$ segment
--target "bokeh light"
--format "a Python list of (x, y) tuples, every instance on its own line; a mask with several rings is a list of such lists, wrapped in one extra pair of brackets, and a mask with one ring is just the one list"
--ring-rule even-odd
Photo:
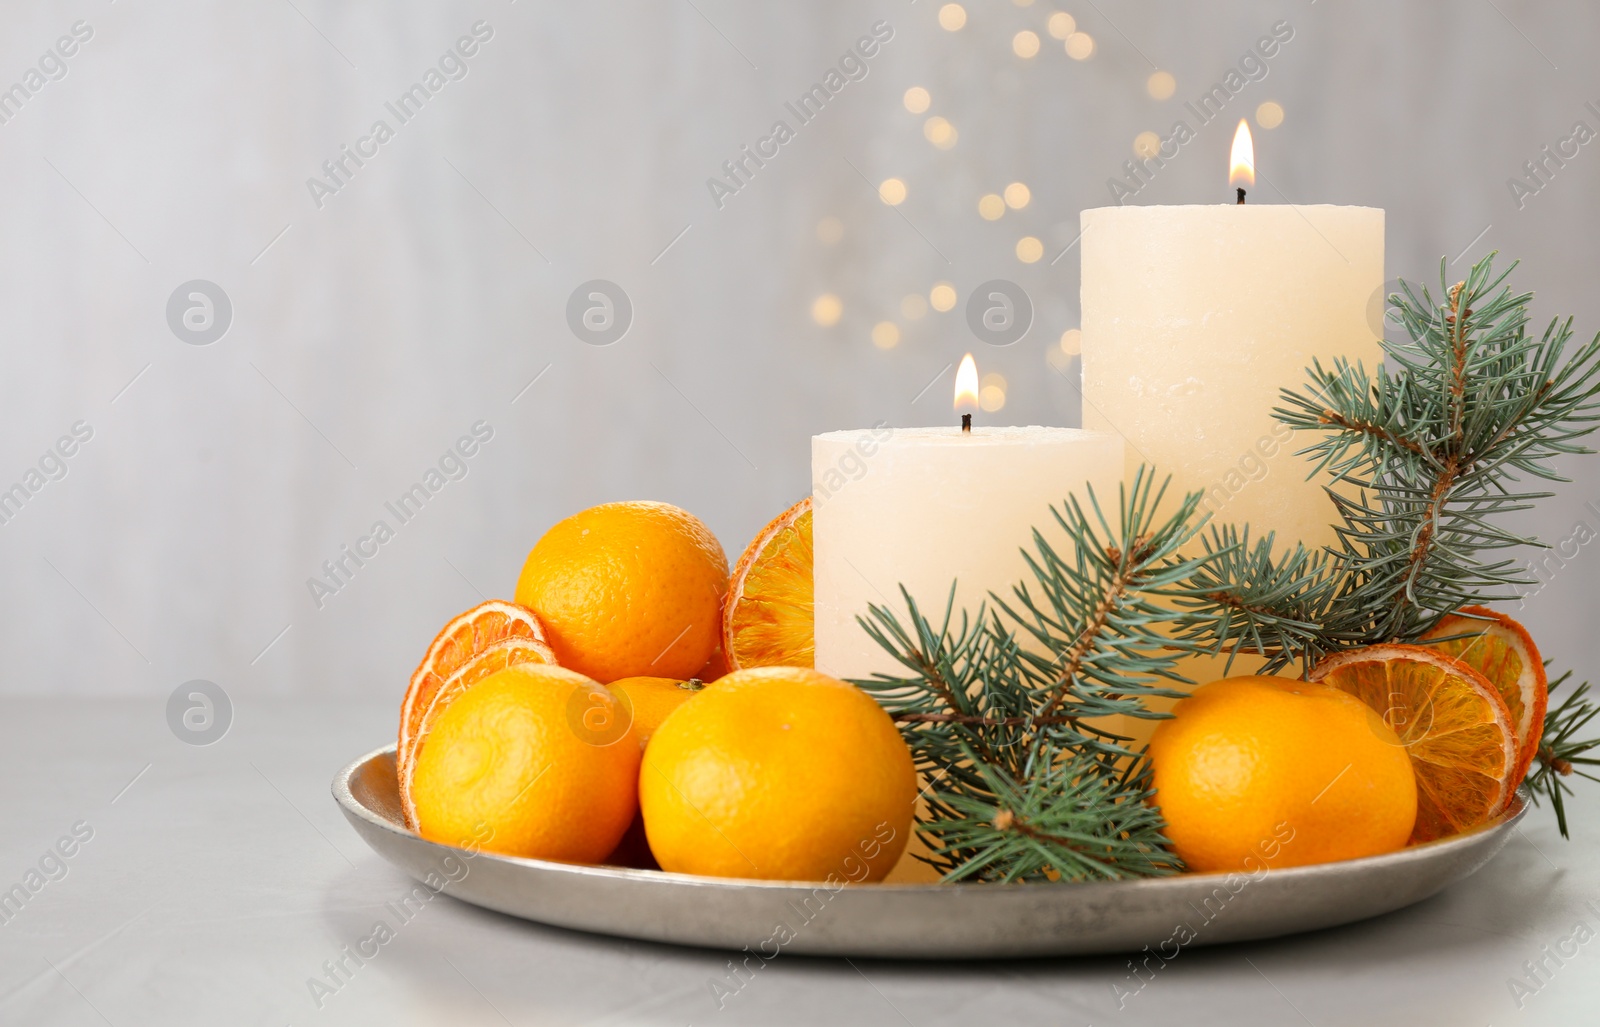
[(1265, 101), (1257, 107), (1255, 115), (1257, 123), (1261, 128), (1271, 130), (1281, 125), (1284, 119), (1284, 111), (1281, 105), (1274, 101)]
[(903, 97), (904, 106), (909, 112), (919, 114), (924, 112), (930, 107), (931, 97), (927, 89), (919, 86), (913, 86), (906, 90)]
[(1031, 198), (1031, 192), (1025, 184), (1020, 182), (1012, 182), (1005, 187), (1003, 195), (1005, 203), (1013, 209), (1021, 209), (1027, 206)]
[(934, 310), (942, 313), (950, 310), (956, 305), (958, 297), (957, 291), (951, 283), (945, 282), (938, 282), (930, 289), (929, 300), (930, 304)]
[(1004, 407), (1006, 400), (1007, 381), (1002, 374), (991, 372), (983, 375), (980, 381), (979, 402), (981, 409), (986, 412), (996, 412)]
[(998, 220), (1005, 213), (1006, 203), (999, 194), (990, 193), (979, 198), (978, 209), (981, 217), (988, 221)]
[(959, 3), (947, 3), (940, 8), (938, 14), (938, 21), (942, 28), (952, 32), (960, 30), (966, 24), (967, 16), (965, 9)]
[(1042, 242), (1038, 238), (1031, 236), (1025, 236), (1017, 242), (1015, 249), (1017, 258), (1024, 263), (1034, 263), (1041, 259), (1044, 251)]
[(1047, 30), (1052, 37), (1063, 41), (1076, 30), (1075, 18), (1065, 12), (1056, 12), (1049, 17), (1047, 24)]
[(943, 149), (949, 149), (955, 145), (958, 137), (957, 130), (948, 120), (940, 116), (934, 116), (927, 119), (924, 124), (924, 136), (937, 147)]
[(1065, 50), (1068, 56), (1075, 60), (1085, 60), (1091, 57), (1095, 51), (1095, 41), (1089, 34), (1082, 32), (1074, 32), (1065, 39)]
[(1037, 34), (1029, 30), (1019, 31), (1013, 38), (1012, 43), (1013, 52), (1019, 57), (1025, 59), (1030, 59), (1036, 56), (1040, 49), (1041, 43)]
[(1081, 354), (1081, 330), (1073, 328), (1063, 332), (1059, 341), (1059, 348), (1062, 353), (1072, 357)]
[(1166, 71), (1156, 71), (1149, 76), (1146, 86), (1148, 95), (1157, 100), (1165, 100), (1174, 95), (1176, 88), (1175, 76)]
[(881, 200), (890, 206), (897, 206), (905, 200), (907, 193), (906, 183), (897, 178), (890, 178), (885, 180), (880, 184), (878, 192)]
[(1142, 159), (1146, 159), (1155, 156), (1159, 150), (1161, 141), (1159, 136), (1156, 132), (1147, 130), (1138, 134), (1133, 141), (1133, 150), (1136, 156)]
[(824, 293), (816, 298), (811, 305), (811, 316), (816, 323), (824, 327), (831, 327), (838, 323), (842, 314), (842, 302), (837, 295), (830, 293)]
[(900, 332), (898, 326), (887, 320), (874, 325), (871, 332), (871, 338), (874, 345), (879, 349), (886, 350), (894, 348), (900, 341)]

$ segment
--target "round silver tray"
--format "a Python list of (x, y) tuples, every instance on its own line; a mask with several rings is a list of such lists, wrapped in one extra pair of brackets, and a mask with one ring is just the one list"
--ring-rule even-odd
[(434, 890), (506, 914), (562, 927), (652, 941), (758, 952), (930, 959), (1078, 955), (1206, 945), (1279, 936), (1354, 922), (1415, 904), (1478, 870), (1500, 850), (1527, 807), (1522, 792), (1502, 816), (1473, 832), (1379, 856), (1319, 865), (1268, 870), (1254, 875), (1188, 874), (1169, 878), (1086, 884), (883, 884), (852, 886), (697, 877), (658, 871), (562, 863), (471, 852), (423, 840), (404, 826), (398, 801), (393, 745), (360, 757), (341, 770), (332, 783), (333, 795), (358, 833), (378, 854)]

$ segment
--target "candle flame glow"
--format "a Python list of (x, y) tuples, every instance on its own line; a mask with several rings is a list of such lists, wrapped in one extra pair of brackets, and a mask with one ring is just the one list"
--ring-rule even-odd
[(1231, 147), (1229, 186), (1234, 187), (1253, 188), (1255, 184), (1255, 169), (1253, 141), (1246, 121), (1241, 118)]
[(979, 378), (974, 359), (970, 352), (963, 357), (956, 374), (953, 405), (957, 411), (979, 409)]

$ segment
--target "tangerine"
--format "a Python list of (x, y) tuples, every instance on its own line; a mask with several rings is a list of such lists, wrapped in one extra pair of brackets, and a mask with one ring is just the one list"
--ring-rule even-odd
[(702, 690), (705, 686), (697, 679), (682, 680), (671, 678), (637, 676), (617, 680), (608, 684), (607, 689), (621, 701), (628, 712), (634, 733), (643, 749), (663, 721), (675, 710)]
[(483, 849), (515, 856), (574, 862), (598, 862), (615, 849), (636, 813), (640, 752), (620, 702), (601, 685), (573, 671), (554, 666), (527, 663), (496, 672), (465, 691), (439, 716), (417, 757), (412, 786), (419, 835), (430, 840), (460, 847), (478, 842)]
[(601, 682), (646, 675), (688, 678), (709, 661), (719, 641), (721, 601), (729, 583), (725, 552), (709, 529), (690, 513), (664, 502), (633, 501), (603, 504), (581, 512), (552, 526), (530, 551), (516, 586), (515, 601), (536, 610), (559, 663)]
[(1149, 745), (1155, 793), (1174, 851), (1192, 871), (1242, 871), (1311, 864), (1384, 853), (1404, 846), (1417, 816), (1417, 784), (1407, 755), (1395, 733), (1360, 701), (1326, 685), (1275, 677), (1235, 677), (1202, 685), (1175, 706), (1172, 718), (1159, 722)]
[(651, 851), (664, 870), (725, 877), (861, 883), (883, 879), (899, 859), (908, 840), (917, 788), (913, 759), (892, 720), (876, 702), (859, 689), (808, 668), (770, 667), (733, 672), (677, 709), (660, 726), (646, 749), (640, 773), (640, 803)]

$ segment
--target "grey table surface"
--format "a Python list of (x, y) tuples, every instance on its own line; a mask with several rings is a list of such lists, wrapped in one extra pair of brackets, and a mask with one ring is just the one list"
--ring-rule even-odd
[[(40, 699), (0, 701), (0, 891), (36, 885), (18, 912), (0, 909), (0, 1024), (522, 1025), (725, 1024), (1025, 1024), (1452, 1025), (1594, 1023), (1600, 1006), (1600, 788), (1580, 791), (1573, 840), (1561, 840), (1548, 810), (1535, 810), (1512, 843), (1479, 874), (1410, 909), (1348, 927), (1269, 942), (1187, 950), (1138, 978), (1125, 958), (927, 964), (782, 956), (739, 979), (727, 953), (624, 941), (525, 923), (441, 896), (402, 924), (387, 907), (410, 888), (410, 880), (366, 849), (331, 801), (328, 783), (344, 762), (389, 740), (394, 718), (392, 703), (240, 699), (229, 734), (206, 748), (185, 744), (168, 728), (162, 701)], [(347, 958), (336, 988), (310, 986), (382, 919), (394, 935), (359, 965)]]

